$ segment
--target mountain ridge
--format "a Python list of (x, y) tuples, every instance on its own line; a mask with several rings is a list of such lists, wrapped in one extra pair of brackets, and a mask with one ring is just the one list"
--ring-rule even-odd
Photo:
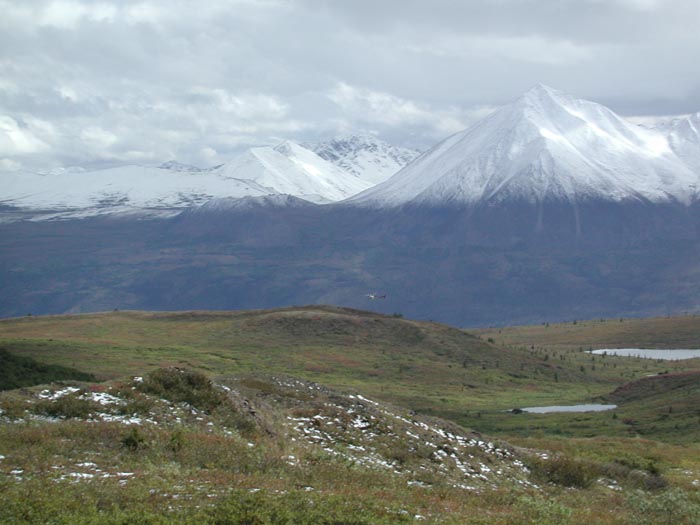
[[(227, 198), (262, 197), (273, 194), (287, 194), (321, 204), (337, 201), (370, 187), (371, 183), (346, 172), (299, 145), (286, 140), (276, 146), (250, 148), (223, 165), (205, 169), (170, 161), (156, 167), (129, 165), (90, 171), (77, 168), (53, 170), (48, 173), (6, 173), (0, 203), (27, 212), (20, 217), (39, 218), (76, 218), (108, 214), (139, 213), (159, 216), (154, 210), (164, 211), (201, 205), (212, 199)], [(31, 210), (48, 212), (43, 214), (32, 214)]]
[(382, 182), (393, 175), (420, 155), (419, 151), (390, 144), (367, 132), (356, 132), (337, 136), (325, 141), (314, 143), (307, 143), (306, 146), (314, 151), (323, 158), (337, 165), (343, 169), (375, 184)]
[(700, 177), (672, 151), (664, 134), (629, 123), (604, 106), (583, 100), (540, 84), (470, 127), (444, 140), (388, 180), (347, 200), (348, 204), (381, 207), (403, 205), (408, 203), (429, 205), (456, 204), (471, 206), (484, 202), (522, 200), (533, 204), (549, 200), (568, 201), (598, 199), (607, 201), (646, 200), (657, 202), (676, 200), (687, 204), (697, 198), (696, 183)]

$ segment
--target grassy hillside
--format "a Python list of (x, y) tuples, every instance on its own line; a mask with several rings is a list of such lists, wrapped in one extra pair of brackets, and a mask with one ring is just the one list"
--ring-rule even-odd
[(56, 365), (47, 365), (25, 356), (16, 356), (0, 346), (0, 390), (6, 390), (64, 380), (77, 380), (88, 381), (95, 380), (94, 376), (72, 368)]
[(700, 502), (693, 484), (700, 473), (697, 447), (661, 446), (653, 442), (596, 440), (561, 441), (523, 440), (519, 448), (475, 434), (444, 421), (418, 416), (407, 410), (297, 379), (260, 374), (220, 378), (215, 384), (194, 370), (156, 369), (145, 376), (92, 385), (81, 383), (0, 393), (0, 456), (1, 522), (24, 524), (162, 524), (169, 523), (290, 525), (424, 523), (447, 524), (605, 524), (672, 523), (691, 524), (700, 514)]
[(213, 375), (260, 371), (291, 374), (332, 386), (355, 390), (426, 413), (445, 415), (462, 422), (482, 410), (504, 410), (519, 406), (582, 402), (607, 393), (626, 381), (663, 370), (668, 366), (628, 359), (613, 367), (605, 359), (570, 350), (550, 351), (535, 347), (511, 347), (445, 325), (407, 320), (368, 312), (324, 306), (313, 306), (268, 310), (228, 312), (191, 312), (169, 313), (122, 312), (69, 316), (30, 317), (0, 321), (0, 341), (13, 351), (51, 364), (78, 366), (104, 380), (143, 372), (152, 368), (175, 365), (195, 368)]
[[(53, 365), (77, 367), (96, 376), (102, 383), (73, 382), (0, 392), (0, 490), (3, 494), (0, 521), (16, 523), (207, 523), (216, 524), (367, 523), (624, 524), (697, 523), (700, 518), (699, 373), (696, 361), (670, 362), (588, 354), (586, 344), (634, 346), (634, 341), (661, 341), (659, 321), (685, 347), (699, 330), (687, 319), (584, 322), (470, 333), (438, 324), (324, 305), (255, 311), (154, 313), (126, 312), (0, 320), (0, 345), (16, 355)], [(619, 407), (611, 412), (544, 415), (512, 412), (515, 407), (592, 402), (618, 403)]]
[(627, 348), (700, 348), (700, 315), (678, 317), (630, 318), (587, 320), (553, 324), (545, 323), (537, 325), (485, 329), (475, 330), (478, 334), (508, 345), (536, 345), (542, 347), (573, 348)]

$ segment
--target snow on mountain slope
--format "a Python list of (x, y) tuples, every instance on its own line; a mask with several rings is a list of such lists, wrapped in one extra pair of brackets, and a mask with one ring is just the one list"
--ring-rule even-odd
[(321, 158), (313, 152), (290, 141), (285, 141), (275, 147), (260, 147), (252, 148), (213, 171), (218, 176), (225, 179), (242, 179), (252, 181), (264, 188), (269, 189), (268, 193), (280, 193), (292, 195), (320, 204), (341, 200), (358, 193), (372, 186), (372, 184), (342, 170)]
[(161, 165), (157, 166), (162, 169), (166, 169), (179, 172), (199, 172), (206, 171), (201, 168), (188, 164), (184, 164), (174, 160), (173, 160), (162, 163)]
[(48, 174), (26, 173), (3, 173), (0, 194), (0, 204), (35, 210), (72, 210), (68, 216), (73, 217), (144, 210), (179, 208), (202, 204), (216, 198), (260, 197), (269, 195), (288, 194), (317, 203), (326, 203), (341, 200), (369, 188), (372, 184), (342, 170), (299, 145), (289, 142), (284, 142), (274, 148), (270, 147), (251, 148), (224, 165), (205, 170), (171, 161), (158, 167), (148, 167), (133, 165), (92, 171), (74, 170), (54, 170)]
[(281, 208), (311, 208), (317, 206), (307, 200), (285, 194), (272, 194), (263, 196), (248, 196), (241, 198), (219, 198), (208, 201), (202, 205), (191, 208), (190, 212), (196, 214), (218, 212), (238, 211), (256, 209), (267, 209), (276, 207)]
[(683, 118), (675, 119), (669, 122), (661, 124), (654, 129), (667, 135), (670, 147), (695, 173), (700, 175), (700, 113), (695, 113)]
[(350, 135), (336, 137), (328, 141), (305, 145), (324, 159), (361, 178), (377, 184), (386, 180), (420, 155), (419, 151), (392, 145), (368, 133), (358, 133)]
[(633, 125), (602, 105), (582, 100), (543, 85), (537, 85), (510, 104), (503, 107), (466, 130), (449, 137), (385, 182), (348, 200), (347, 203), (380, 207), (407, 204), (473, 205), (478, 203), (517, 200), (535, 203), (547, 200), (570, 201), (598, 199), (609, 201), (637, 200), (659, 202), (676, 200), (687, 203), (695, 196), (698, 177), (673, 151), (665, 134)]
[(205, 202), (211, 198), (229, 196), (237, 197), (266, 195), (274, 192), (251, 181), (223, 178), (212, 172), (173, 171), (168, 169), (129, 165), (119, 167), (86, 172), (70, 171), (49, 174), (15, 173), (3, 175), (3, 182), (1, 203), (30, 209), (76, 209), (107, 208), (117, 211), (144, 208), (182, 207)]

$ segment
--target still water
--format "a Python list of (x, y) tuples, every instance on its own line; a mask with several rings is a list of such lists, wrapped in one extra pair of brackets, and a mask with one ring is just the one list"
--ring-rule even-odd
[(579, 404), (581, 405), (559, 406), (554, 406), (532, 407), (522, 408), (521, 410), (525, 412), (538, 413), (565, 412), (582, 412), (603, 411), (617, 408), (617, 405), (611, 404)]
[(591, 351), (593, 354), (602, 355), (602, 354), (622, 356), (667, 360), (679, 360), (696, 358), (700, 357), (700, 349), (649, 349), (627, 348), (621, 349), (599, 349)]

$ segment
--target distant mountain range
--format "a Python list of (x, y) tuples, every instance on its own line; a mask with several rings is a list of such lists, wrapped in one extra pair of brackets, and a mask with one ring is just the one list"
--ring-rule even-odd
[[(284, 143), (274, 148), (256, 148), (219, 167), (202, 171), (174, 164), (147, 172), (156, 182), (150, 192), (142, 191), (144, 171), (120, 167), (119, 185), (103, 186), (81, 171), (59, 174), (49, 193), (16, 191), (4, 204), (45, 206), (47, 195), (80, 195), (84, 209), (142, 208), (139, 215), (120, 214), (59, 221), (36, 221), (36, 212), (5, 208), (0, 226), (0, 281), (5, 292), (0, 300), (1, 316), (129, 308), (163, 310), (248, 308), (317, 303), (360, 307), (465, 325), (506, 324), (601, 317), (648, 315), (700, 310), (700, 149), (698, 113), (651, 128), (633, 125), (606, 108), (539, 84), (473, 126), (444, 140), (384, 181), (357, 176), (362, 165), (387, 165), (398, 151), (375, 143), (371, 137), (334, 141), (314, 147), (319, 155), (297, 144)], [(376, 162), (367, 164), (364, 144), (375, 144)], [(160, 219), (143, 220), (148, 206), (158, 211)]]
[[(273, 147), (254, 147), (243, 152), (224, 164), (205, 169), (173, 161), (166, 162), (156, 167), (130, 165), (92, 171), (80, 168), (60, 169), (45, 173), (12, 173), (2, 175), (3, 183), (0, 193), (0, 203), (15, 208), (14, 213), (5, 215), (5, 219), (23, 217), (50, 219), (81, 218), (89, 216), (127, 213), (160, 217), (170, 216), (177, 210), (206, 203), (212, 199), (275, 195), (292, 195), (320, 205), (339, 201), (356, 194), (391, 176), (416, 156), (417, 152), (393, 146), (369, 134), (360, 134), (305, 147), (290, 141), (285, 141)], [(312, 149), (318, 150), (322, 155), (317, 155)]]

